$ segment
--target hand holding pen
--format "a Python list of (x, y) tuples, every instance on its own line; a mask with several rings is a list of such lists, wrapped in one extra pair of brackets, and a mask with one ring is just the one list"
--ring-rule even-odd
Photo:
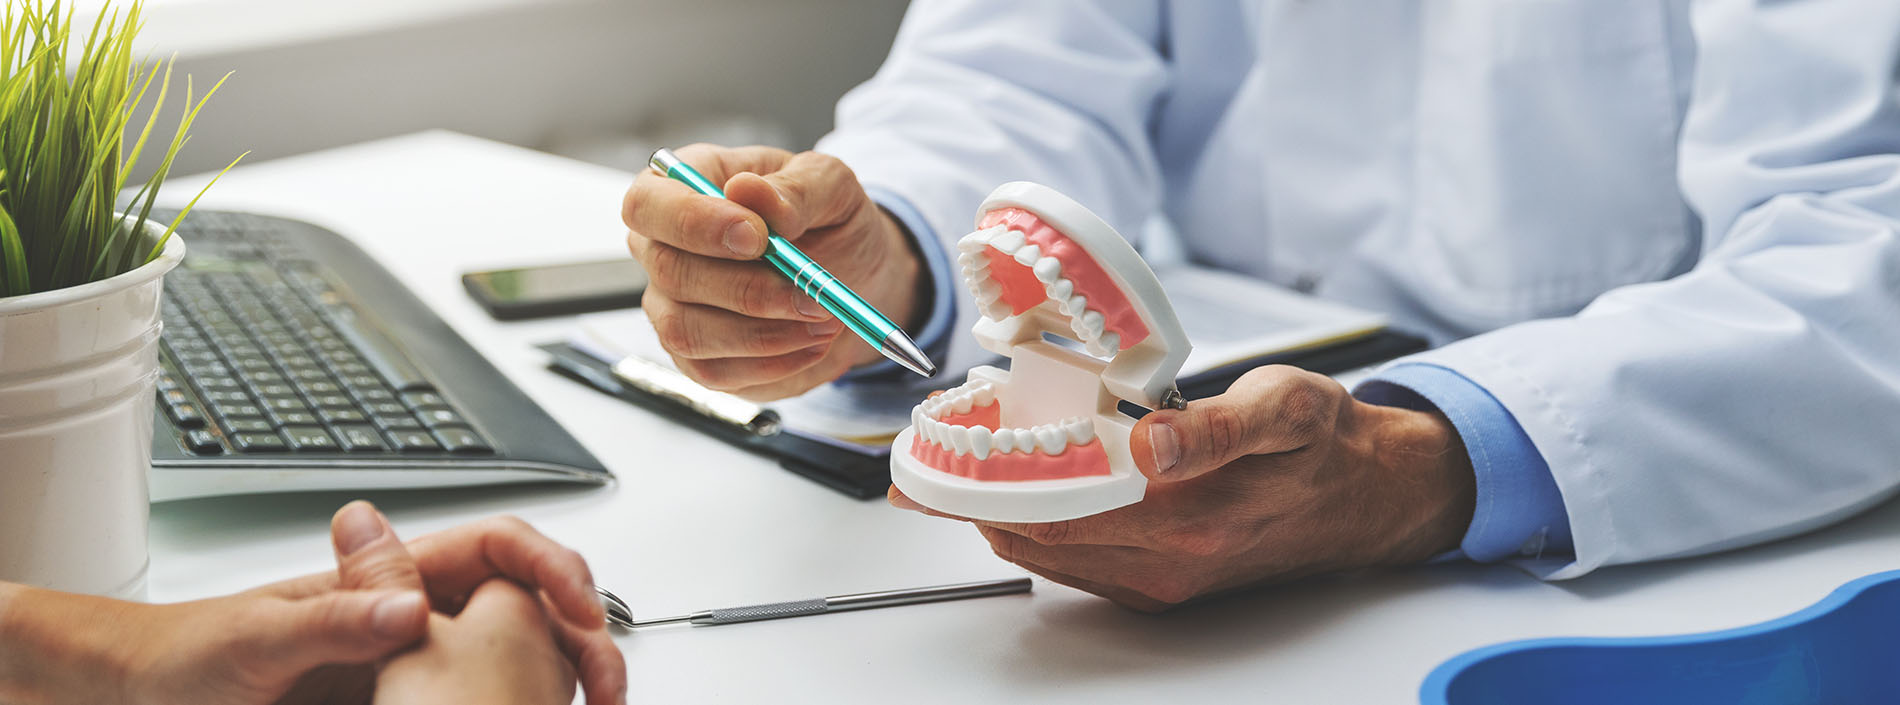
[[(877, 360), (887, 344), (871, 345), (862, 339), (895, 330), (898, 354), (909, 340), (897, 326), (913, 322), (920, 311), (928, 274), (908, 235), (870, 199), (848, 168), (831, 156), (758, 147), (731, 148), (697, 145), (679, 150), (679, 158), (702, 175), (705, 185), (724, 189), (725, 200), (705, 194), (682, 182), (650, 170), (638, 176), (622, 203), (630, 250), (648, 271), (652, 281), (642, 302), (662, 343), (681, 370), (705, 386), (759, 400), (789, 397), (834, 379), (855, 366)], [(800, 290), (786, 270), (798, 271), (797, 254), (822, 264), (852, 296), (821, 302)], [(856, 297), (866, 305), (848, 309), (845, 321), (825, 307)], [(794, 257), (770, 264), (748, 260), (768, 258), (774, 248)], [(799, 279), (811, 289), (811, 276)], [(917, 368), (930, 369), (927, 358)]]

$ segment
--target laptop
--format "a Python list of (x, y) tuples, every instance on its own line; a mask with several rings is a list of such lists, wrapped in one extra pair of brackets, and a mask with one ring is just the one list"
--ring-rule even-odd
[(194, 210), (177, 231), (188, 245), (185, 261), (166, 277), (151, 479), (152, 501), (221, 495), (314, 490), (420, 488), (546, 482), (604, 485), (613, 477), (588, 451), (380, 265), (344, 237), (309, 223), (262, 215)]

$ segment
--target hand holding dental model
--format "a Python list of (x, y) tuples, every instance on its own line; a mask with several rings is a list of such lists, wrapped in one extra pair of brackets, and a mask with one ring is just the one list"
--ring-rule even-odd
[[(964, 274), (984, 315), (974, 331), (984, 347), (1012, 358), (1012, 369), (976, 368), (967, 384), (924, 401), (893, 445), (893, 505), (974, 523), (1000, 556), (1049, 579), (1095, 593), (1137, 609), (1158, 610), (1202, 596), (1325, 571), (1418, 562), (1456, 546), (1472, 516), (1474, 478), (1461, 442), (1448, 421), (1436, 413), (1359, 403), (1331, 378), (1283, 366), (1255, 369), (1220, 396), (1154, 412), (1137, 423), (1115, 411), (1118, 398), (1157, 409), (1187, 353), (1187, 342), (1154, 276), (1120, 237), (1081, 206), (1045, 187), (1015, 182), (995, 190), (981, 208), (977, 231), (959, 241)], [(1044, 332), (1078, 339), (1091, 357), (1045, 342)]]

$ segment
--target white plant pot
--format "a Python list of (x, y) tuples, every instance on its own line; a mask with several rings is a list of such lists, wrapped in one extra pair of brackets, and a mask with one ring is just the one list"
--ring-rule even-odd
[[(0, 298), (0, 579), (58, 590), (143, 600), (148, 566), (148, 482), (160, 330), (159, 309), (162, 277), (184, 258), (184, 243), (174, 236), (155, 261), (102, 281), (37, 294)], [(147, 248), (164, 230), (148, 223)]]

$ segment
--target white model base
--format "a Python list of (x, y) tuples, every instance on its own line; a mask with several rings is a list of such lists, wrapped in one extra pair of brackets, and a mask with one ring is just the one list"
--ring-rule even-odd
[(1081, 518), (1133, 504), (1144, 497), (1148, 480), (1129, 462), (1126, 435), (1105, 434), (1101, 438), (1110, 459), (1111, 473), (1091, 477), (1017, 481), (981, 481), (946, 473), (924, 464), (909, 453), (916, 431), (907, 427), (894, 439), (891, 457), (891, 481), (907, 496), (924, 506), (947, 514), (986, 521), (1021, 523), (1045, 523)]

